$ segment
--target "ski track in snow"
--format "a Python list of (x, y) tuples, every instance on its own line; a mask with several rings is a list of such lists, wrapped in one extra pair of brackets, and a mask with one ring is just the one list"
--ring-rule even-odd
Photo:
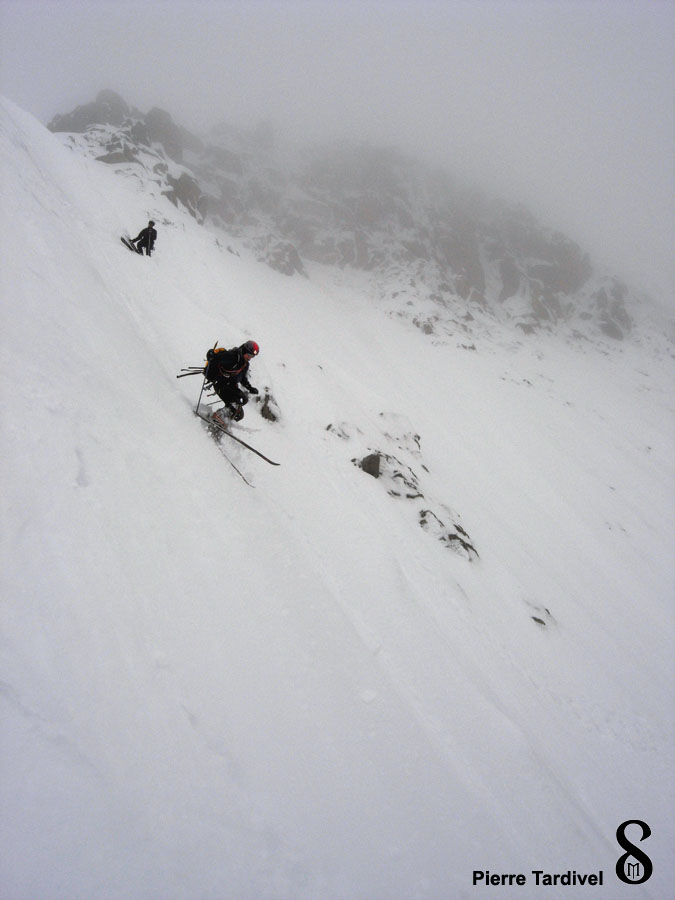
[[(0, 158), (3, 173), (2, 634), (2, 894), (10, 898), (322, 899), (470, 898), (472, 870), (605, 872), (601, 898), (662, 898), (673, 884), (672, 748), (673, 359), (636, 346), (572, 347), (553, 337), (486, 336), (470, 352), (451, 339), (435, 340), (393, 317), (358, 285), (317, 266), (292, 280), (221, 248), (216, 237), (158, 194), (66, 149), (31, 117), (3, 101)], [(202, 379), (174, 377), (183, 366), (199, 365), (215, 340), (230, 347), (252, 336), (262, 345), (250, 379), (273, 394), (282, 416), (266, 423), (252, 401), (242, 424), (243, 438), (282, 465), (275, 469), (231, 441), (223, 450), (256, 490), (246, 487), (192, 413)], [(412, 470), (432, 512), (459, 516), (479, 556), (469, 561), (418, 526), (417, 508), (352, 463), (376, 449)], [(617, 825), (634, 817), (650, 823), (654, 877), (643, 887), (623, 886), (614, 876)], [(118, 239), (151, 217), (159, 224), (154, 257), (133, 257)], [(527, 885), (517, 897), (573, 896)]]

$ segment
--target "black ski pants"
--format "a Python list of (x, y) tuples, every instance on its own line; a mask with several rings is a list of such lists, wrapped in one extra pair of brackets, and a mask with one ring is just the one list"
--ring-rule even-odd
[(214, 383), (214, 389), (216, 393), (225, 404), (229, 406), (244, 406), (248, 401), (248, 396), (240, 389), (236, 383), (222, 381), (218, 381)]

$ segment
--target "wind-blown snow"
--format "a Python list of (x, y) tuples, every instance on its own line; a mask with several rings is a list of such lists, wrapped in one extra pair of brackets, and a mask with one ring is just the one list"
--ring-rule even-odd
[[(577, 896), (572, 889), (535, 888), (530, 871), (604, 871), (604, 886), (581, 892), (609, 898), (666, 896), (673, 883), (672, 754), (673, 444), (672, 361), (631, 346), (575, 349), (552, 339), (479, 341), (475, 351), (432, 339), (386, 315), (354, 286), (341, 289), (317, 267), (308, 279), (282, 277), (219, 240), (165, 200), (72, 153), (26, 113), (3, 101), (0, 163), (3, 171), (2, 508), (2, 897), (33, 900), (111, 898), (289, 898), (433, 898)], [(213, 342), (231, 346), (251, 337), (261, 345), (250, 380), (273, 393), (282, 415), (272, 424), (250, 404), (240, 436), (282, 464), (275, 469), (226, 438), (219, 449), (192, 414), (202, 379), (174, 377), (183, 366), (200, 365)], [(418, 525), (418, 505), (394, 496), (351, 462), (376, 449), (413, 468), (432, 511), (458, 516), (479, 556), (468, 560)], [(617, 826), (628, 818), (648, 821), (654, 876), (644, 887), (624, 886), (615, 877)], [(158, 250), (151, 260), (130, 255), (118, 235), (139, 230), (151, 215), (158, 224)], [(472, 887), (473, 869), (528, 874), (521, 889)], [(222, 449), (256, 487), (247, 486), (222, 456)]]

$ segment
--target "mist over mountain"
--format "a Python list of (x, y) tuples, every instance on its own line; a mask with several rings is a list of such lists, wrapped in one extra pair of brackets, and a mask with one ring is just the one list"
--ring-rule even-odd
[(306, 276), (308, 263), (331, 267), (344, 279), (351, 272), (368, 273), (371, 296), (393, 315), (408, 318), (428, 335), (463, 334), (469, 339), (478, 332), (508, 326), (516, 333), (561, 332), (576, 340), (619, 339), (640, 334), (638, 323), (650, 303), (644, 292), (596, 266), (588, 253), (571, 238), (541, 223), (522, 205), (513, 206), (455, 178), (452, 173), (416, 159), (394, 147), (343, 142), (295, 147), (279, 139), (268, 122), (246, 131), (222, 122), (203, 135), (192, 134), (163, 109), (154, 108), (145, 113), (131, 107), (119, 94), (105, 89), (91, 102), (54, 117), (48, 126), (70, 147), (114, 167), (123, 176), (147, 181), (209, 228), (238, 239), (268, 265), (288, 275)]

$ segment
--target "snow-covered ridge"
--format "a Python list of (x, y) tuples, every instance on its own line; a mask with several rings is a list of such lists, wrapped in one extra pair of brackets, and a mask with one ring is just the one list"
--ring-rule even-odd
[(54, 118), (50, 126), (69, 146), (112, 165), (120, 173), (155, 185), (199, 220), (245, 243), (260, 259), (288, 275), (305, 274), (310, 263), (367, 274), (370, 295), (395, 315), (404, 317), (427, 333), (442, 337), (479, 334), (505, 324), (518, 333), (553, 331), (578, 339), (621, 339), (639, 332), (640, 307), (647, 299), (610, 274), (597, 271), (588, 255), (569, 238), (542, 225), (524, 208), (509, 206), (458, 183), (447, 172), (424, 165), (394, 149), (344, 144), (291, 150), (280, 145), (269, 125), (246, 133), (224, 124), (200, 139), (175, 123), (168, 112), (154, 108), (146, 114), (130, 107), (114, 92), (102, 91), (96, 101)]
[[(308, 263), (311, 278), (288, 278), (258, 263), (243, 241), (216, 235), (164, 195), (163, 180), (125, 178), (66, 147), (30, 116), (4, 100), (0, 109), (0, 170), (2, 174), (2, 537), (0, 677), (0, 885), (11, 900), (202, 900), (400, 900), (474, 897), (473, 870), (527, 873), (519, 899), (556, 895), (537, 887), (530, 872), (605, 872), (601, 900), (666, 897), (673, 882), (671, 779), (673, 460), (672, 360), (630, 341), (607, 343), (602, 354), (544, 333), (533, 343), (483, 331), (469, 348), (414, 327), (370, 302), (364, 274)], [(193, 415), (199, 379), (175, 377), (182, 366), (199, 365), (215, 339), (230, 347), (248, 337), (261, 344), (250, 380), (275, 397), (280, 417), (270, 424), (251, 402), (242, 425), (244, 438), (282, 463), (275, 469), (235, 445), (217, 447)], [(655, 864), (652, 880), (638, 888), (615, 878), (617, 826), (631, 817), (648, 821), (653, 835), (642, 846)], [(141, 227), (150, 215), (158, 224), (158, 248), (151, 259), (131, 255), (118, 235)], [(223, 449), (255, 487), (247, 486), (222, 458)]]

